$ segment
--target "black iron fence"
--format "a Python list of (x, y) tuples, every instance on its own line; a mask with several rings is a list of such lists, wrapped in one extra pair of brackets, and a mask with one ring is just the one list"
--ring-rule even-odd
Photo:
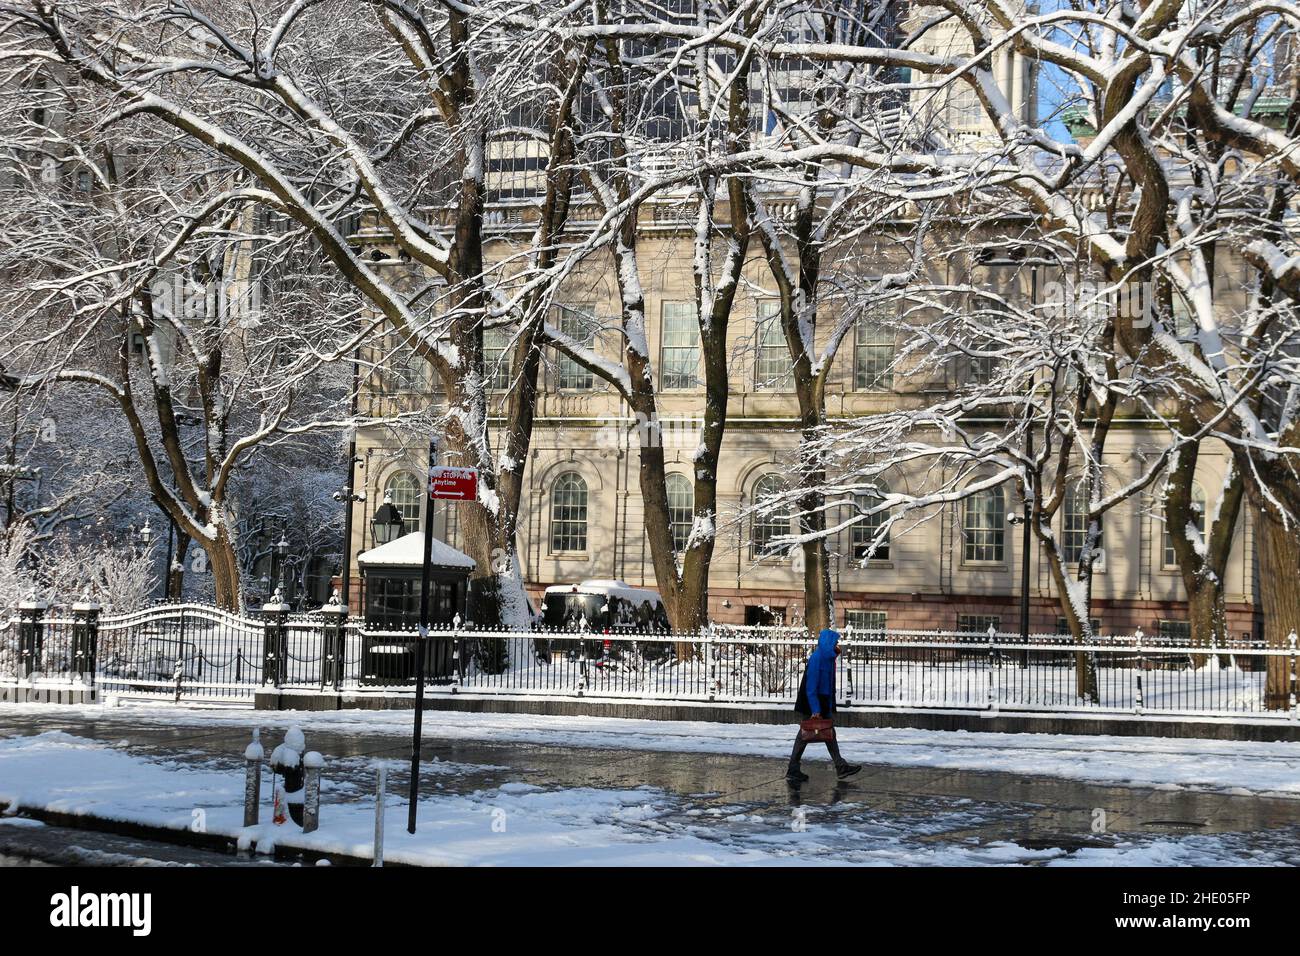
[[(198, 604), (164, 605), (124, 615), (103, 615), (91, 604), (53, 611), (36, 601), (0, 616), (0, 683), (27, 686), (92, 686), (101, 693), (168, 699), (251, 701), (258, 688), (398, 696), (412, 693), (421, 651), (428, 692), (791, 704), (813, 643), (801, 629), (713, 626), (691, 634), (487, 631), (452, 627), (431, 630), (422, 646), (416, 631), (380, 631), (349, 620), (341, 607), (298, 616), (270, 605), (257, 619)], [(1201, 647), (1139, 633), (1077, 645), (1060, 636), (1035, 636), (1026, 644), (1015, 635), (904, 631), (845, 632), (836, 664), (839, 706), (947, 708), (964, 710), (1077, 711), (1297, 718), (1296, 636), (1283, 648), (1242, 641)]]

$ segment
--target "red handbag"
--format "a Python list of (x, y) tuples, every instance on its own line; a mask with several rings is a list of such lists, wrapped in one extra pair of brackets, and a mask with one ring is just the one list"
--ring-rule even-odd
[(833, 741), (836, 739), (835, 730), (831, 718), (810, 718), (800, 722), (800, 737), (804, 742), (812, 743)]

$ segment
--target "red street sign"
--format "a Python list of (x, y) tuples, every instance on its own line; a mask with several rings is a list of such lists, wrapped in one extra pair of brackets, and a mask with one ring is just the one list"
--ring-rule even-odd
[(477, 495), (477, 469), (451, 466), (436, 466), (429, 469), (429, 493), (432, 498), (438, 500), (474, 500)]

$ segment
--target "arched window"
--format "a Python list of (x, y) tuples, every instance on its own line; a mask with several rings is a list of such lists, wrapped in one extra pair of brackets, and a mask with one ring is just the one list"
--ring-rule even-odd
[(422, 525), (422, 517), (421, 510), (423, 502), (422, 488), (419, 480), (413, 473), (402, 471), (394, 474), (386, 482), (385, 491), (391, 498), (393, 504), (401, 515), (404, 527), (407, 532), (420, 529)]
[[(1067, 563), (1079, 563), (1087, 535), (1087, 522), (1088, 506), (1086, 481), (1076, 480), (1069, 483), (1062, 506), (1062, 558)], [(1100, 549), (1102, 540), (1100, 535), (1095, 546)]]
[(668, 514), (674, 550), (679, 553), (684, 552), (688, 542), (693, 523), (694, 494), (692, 484), (686, 476), (678, 473), (672, 473), (667, 476), (666, 483)]
[(963, 518), (964, 560), (968, 562), (995, 562), (1004, 562), (1005, 525), (1005, 500), (1001, 488), (990, 488), (979, 492), (966, 499)]
[[(1197, 482), (1193, 482), (1191, 498), (1191, 509), (1193, 516), (1191, 523), (1203, 541), (1206, 533), (1206, 494), (1202, 486)], [(1172, 535), (1166, 526), (1163, 535), (1163, 563), (1165, 567), (1170, 568), (1177, 567), (1177, 558)]]
[[(866, 560), (870, 552), (871, 560), (886, 561), (890, 560), (890, 532), (886, 529), (872, 553), (871, 548), (881, 533), (881, 529), (888, 518), (888, 510), (882, 510), (869, 515), (852, 526), (851, 537), (852, 555), (855, 560), (860, 561)], [(856, 496), (857, 507), (862, 513), (878, 507), (881, 501), (890, 491), (888, 484), (877, 481), (874, 492)]]
[(587, 547), (587, 517), (588, 495), (586, 483), (577, 473), (567, 472), (558, 477), (551, 491), (551, 552), (584, 552)]
[(768, 474), (758, 478), (753, 487), (753, 501), (756, 508), (761, 509), (755, 512), (752, 522), (751, 547), (751, 558), (758, 558), (775, 554), (771, 544), (774, 538), (790, 534), (791, 522), (788, 510), (782, 505), (770, 508), (764, 507), (764, 502), (786, 491), (785, 483), (778, 474)]

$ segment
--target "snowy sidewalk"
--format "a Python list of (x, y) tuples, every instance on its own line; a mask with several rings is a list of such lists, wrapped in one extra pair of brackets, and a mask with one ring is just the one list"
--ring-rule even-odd
[[(0, 801), (185, 828), (200, 820), (209, 831), (238, 835), (265, 850), (278, 843), (369, 857), (373, 822), (373, 763), (388, 760), (390, 776), (386, 838), (388, 860), (430, 864), (658, 864), (813, 863), (952, 864), (1290, 863), (1300, 851), (1300, 745), (1181, 740), (848, 730), (843, 734), (845, 751), (871, 765), (849, 784), (837, 786), (823, 757), (806, 765), (814, 780), (794, 792), (781, 779), (791, 728), (503, 715), (426, 714), (419, 833), (405, 834), (409, 712), (258, 713), (148, 708), (0, 707)], [(255, 719), (273, 744), (291, 723), (304, 726), (309, 746), (327, 757), (321, 830), (305, 837), (290, 825), (241, 830), (242, 750)]]

